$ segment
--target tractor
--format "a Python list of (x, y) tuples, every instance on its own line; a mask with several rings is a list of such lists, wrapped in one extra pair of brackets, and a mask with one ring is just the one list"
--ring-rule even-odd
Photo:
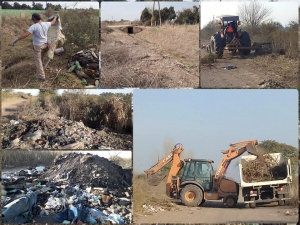
[(238, 50), (241, 54), (245, 55), (249, 55), (251, 51), (251, 42), (249, 34), (245, 31), (240, 31), (242, 30), (237, 27), (242, 24), (239, 20), (239, 16), (220, 16), (221, 21), (219, 24), (222, 30), (212, 35), (209, 46), (208, 51), (216, 56), (216, 58), (222, 58), (224, 50), (228, 50), (234, 53)]

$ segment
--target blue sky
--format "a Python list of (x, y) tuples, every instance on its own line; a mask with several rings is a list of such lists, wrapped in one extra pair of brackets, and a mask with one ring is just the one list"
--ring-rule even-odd
[[(120, 21), (121, 19), (126, 20), (134, 21), (135, 19), (139, 20), (140, 18), (141, 13), (145, 7), (149, 7), (152, 8), (153, 6), (153, 2), (135, 2), (129, 1), (131, 2), (102, 2), (101, 5), (101, 20), (103, 21), (107, 20), (111, 21), (113, 20)], [(175, 13), (176, 12), (185, 8), (192, 8), (195, 4), (198, 8), (200, 3), (196, 2), (160, 2), (160, 8), (174, 6)], [(156, 1), (155, 5), (155, 9), (158, 9), (158, 4)]]
[[(208, 24), (207, 23), (213, 19), (213, 16), (217, 17), (223, 15), (238, 15), (238, 6), (245, 3), (241, 1), (221, 1), (223, 2), (217, 1), (202, 1), (201, 4), (201, 28)], [(288, 25), (290, 21), (294, 20), (298, 21), (298, 7), (300, 0), (298, 1), (290, 1), (268, 2), (262, 1), (261, 4), (272, 9), (272, 13), (268, 19), (273, 20), (280, 23), (284, 26)]]
[[(86, 93), (90, 94), (94, 94), (98, 95), (102, 93), (108, 92), (115, 93), (132, 93), (133, 89), (87, 89), (89, 90), (85, 89)], [(39, 94), (39, 89), (12, 89), (16, 92), (32, 93), (30, 94), (35, 96)], [(59, 89), (58, 92), (58, 94), (60, 94), (64, 92), (65, 90), (69, 90), (67, 89)]]
[[(176, 143), (181, 143), (188, 154), (193, 153), (193, 158), (204, 158), (214, 160), (214, 168), (217, 167), (223, 156), (220, 150), (228, 150), (230, 144), (255, 139), (259, 141), (268, 140), (275, 140), (279, 142), (288, 144), (298, 148), (298, 94), (297, 90), (216, 90), (135, 90), (133, 96), (133, 106), (134, 144), (133, 148), (134, 172), (142, 172), (150, 167), (157, 162), (157, 156), (163, 158), (166, 154), (163, 149), (165, 141)], [(227, 176), (239, 181), (239, 173), (237, 165), (239, 159), (233, 160), (227, 171)]]

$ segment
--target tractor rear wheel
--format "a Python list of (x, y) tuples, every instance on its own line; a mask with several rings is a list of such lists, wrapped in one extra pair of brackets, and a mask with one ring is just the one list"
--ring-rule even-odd
[[(242, 47), (251, 47), (251, 41), (249, 33), (245, 31), (243, 31), (240, 38), (240, 43)], [(239, 52), (240, 52), (244, 55), (249, 55), (251, 51), (251, 49), (240, 49)]]
[(203, 198), (203, 193), (201, 189), (195, 185), (191, 184), (187, 185), (181, 190), (180, 198), (182, 203), (187, 206), (191, 206), (193, 207), (197, 206), (202, 202)]
[(210, 46), (210, 52), (215, 55), (215, 57), (220, 59), (221, 58), (223, 57), (223, 52), (224, 48), (223, 45), (223, 41), (220, 34), (215, 34), (211, 37)]
[(237, 203), (237, 199), (236, 196), (232, 195), (227, 195), (226, 197), (225, 195), (223, 202), (225, 206), (226, 207), (231, 208), (235, 207)]

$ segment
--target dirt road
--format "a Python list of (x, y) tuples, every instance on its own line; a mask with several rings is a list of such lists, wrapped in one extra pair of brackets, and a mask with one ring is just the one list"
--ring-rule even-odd
[(19, 107), (23, 105), (27, 101), (30, 99), (23, 99), (19, 98), (17, 99), (13, 99), (7, 100), (3, 102), (2, 103), (2, 122), (5, 122), (14, 119), (18, 119), (17, 116), (18, 111)]
[[(141, 37), (141, 33), (137, 34), (128, 34), (117, 29), (109, 33), (102, 35), (101, 53), (102, 52), (101, 86), (106, 88), (110, 87), (114, 87), (167, 88), (191, 88), (199, 86), (199, 75), (194, 71), (194, 67), (198, 67), (199, 64), (190, 66), (179, 60), (170, 52), (166, 50), (163, 46)], [(146, 30), (151, 30), (150, 28)]]
[[(280, 206), (276, 203), (263, 205), (259, 205), (254, 209), (250, 208), (246, 208), (240, 191), (237, 207), (235, 208), (225, 208), (222, 201), (208, 201), (199, 207), (188, 207), (183, 205), (177, 200), (173, 200), (174, 207), (167, 211), (168, 210), (163, 211), (157, 210), (157, 213), (147, 213), (147, 215), (138, 214), (134, 214), (134, 223), (140, 224), (145, 223), (145, 224), (164, 223), (201, 223), (205, 224), (243, 223), (265, 223), (269, 222), (284, 223), (296, 223), (298, 220), (298, 207)], [(162, 181), (158, 186), (151, 186), (151, 191), (157, 196), (165, 194), (165, 182)]]
[[(270, 206), (266, 206), (258, 207), (254, 209), (236, 208), (228, 209), (230, 208), (218, 208), (223, 204), (219, 202), (208, 202), (203, 205), (203, 207), (191, 208), (183, 206), (180, 206), (180, 211), (167, 211), (155, 213), (151, 215), (139, 216), (134, 217), (134, 222), (138, 224), (141, 223), (209, 223), (265, 223), (269, 222), (284, 223), (297, 223), (298, 219), (298, 215), (294, 215), (298, 210), (297, 208), (293, 209), (286, 207)], [(291, 215), (285, 215), (288, 210)]]
[[(258, 56), (252, 51), (250, 56), (246, 57), (240, 55), (232, 56), (231, 53), (224, 53), (223, 59), (217, 59), (215, 63), (205, 64), (201, 62), (201, 69), (200, 76), (202, 88), (258, 88), (263, 81), (272, 80), (281, 84), (286, 88), (296, 88), (298, 84), (298, 65), (297, 60), (292, 60), (277, 54), (270, 54)], [(201, 49), (201, 59), (207, 55), (206, 49)], [(223, 69), (226, 66), (233, 66), (237, 67), (236, 69), (228, 70)]]

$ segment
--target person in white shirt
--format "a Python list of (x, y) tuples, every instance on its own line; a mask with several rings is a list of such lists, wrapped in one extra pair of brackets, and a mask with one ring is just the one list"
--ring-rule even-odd
[(38, 13), (34, 13), (33, 15), (32, 13), (32, 19), (34, 23), (28, 30), (28, 31), (13, 41), (13, 46), (20, 40), (24, 39), (30, 35), (31, 33), (33, 36), (33, 49), (36, 67), (37, 67), (38, 77), (41, 81), (46, 81), (42, 61), (45, 54), (48, 50), (47, 37), (48, 29), (55, 24), (58, 14), (56, 14), (51, 22), (43, 22), (41, 21), (41, 17)]

